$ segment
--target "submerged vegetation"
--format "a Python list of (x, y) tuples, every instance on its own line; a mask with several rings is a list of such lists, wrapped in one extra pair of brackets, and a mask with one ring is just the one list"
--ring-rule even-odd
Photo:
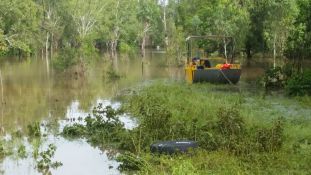
[(39, 158), (36, 163), (37, 163), (37, 168), (39, 171), (40, 172), (44, 174), (48, 174), (50, 168), (59, 168), (57, 167), (64, 165), (60, 162), (55, 161), (54, 163), (52, 160), (51, 160), (54, 155), (56, 150), (56, 146), (52, 144), (51, 143), (48, 147), (48, 149), (39, 153)]
[[(231, 86), (217, 86), (206, 84), (189, 85), (178, 83), (155, 83), (125, 98), (125, 102), (121, 110), (115, 110), (110, 107), (99, 106), (93, 111), (93, 115), (86, 118), (85, 125), (75, 124), (66, 126), (63, 131), (64, 136), (85, 137), (92, 143), (100, 147), (109, 145), (119, 149), (124, 153), (118, 156), (117, 160), (122, 162), (120, 169), (125, 170), (138, 171), (142, 174), (152, 174), (156, 172), (175, 174), (186, 172), (193, 174), (204, 174), (208, 172), (214, 174), (236, 174), (240, 173), (245, 174), (250, 173), (254, 174), (269, 173), (273, 174), (294, 173), (302, 174), (307, 173), (311, 167), (308, 163), (310, 159), (309, 155), (311, 151), (310, 130), (311, 120), (307, 113), (293, 116), (286, 111), (276, 108), (271, 108), (276, 100), (280, 100), (279, 105), (285, 108), (289, 107), (286, 101), (294, 99), (274, 99), (280, 97), (272, 97), (270, 101), (255, 95), (251, 95), (247, 92), (234, 92)], [(200, 148), (194, 151), (192, 155), (164, 155), (158, 156), (150, 154), (149, 146), (152, 142), (163, 140), (175, 140), (178, 139), (190, 139), (198, 142)], [(121, 111), (129, 112), (138, 119), (138, 126), (131, 130), (124, 129), (118, 118)]]

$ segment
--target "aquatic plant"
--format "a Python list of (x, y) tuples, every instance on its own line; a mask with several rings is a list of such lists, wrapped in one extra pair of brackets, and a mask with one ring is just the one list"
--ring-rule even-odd
[(27, 153), (26, 148), (22, 143), (18, 148), (17, 152), (19, 157), (22, 158), (26, 158), (27, 157)]
[(51, 143), (48, 147), (48, 149), (39, 153), (39, 158), (36, 163), (37, 163), (37, 168), (41, 173), (46, 174), (48, 173), (50, 168), (54, 168), (55, 169), (63, 165), (62, 163), (57, 161), (53, 162), (52, 159), (54, 155), (56, 150), (56, 146), (52, 144)]
[(41, 135), (40, 123), (39, 122), (35, 122), (32, 124), (27, 125), (28, 131), (28, 136), (31, 137), (40, 137)]
[(67, 137), (84, 137), (90, 142), (94, 144), (109, 144), (109, 142), (120, 142), (123, 138), (122, 136), (126, 131), (123, 123), (119, 120), (118, 115), (119, 114), (117, 110), (115, 110), (110, 106), (102, 107), (104, 105), (100, 104), (93, 109), (92, 115), (87, 116), (84, 120), (86, 124), (85, 125), (77, 124), (69, 125), (64, 127), (62, 134)]

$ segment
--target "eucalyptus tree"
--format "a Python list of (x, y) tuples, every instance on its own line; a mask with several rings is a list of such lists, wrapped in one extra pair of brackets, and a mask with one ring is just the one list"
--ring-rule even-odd
[(95, 26), (99, 21), (101, 18), (101, 16), (105, 14), (104, 9), (105, 9), (107, 4), (106, 1), (98, 0), (69, 0), (65, 2), (64, 3), (64, 8), (66, 8), (62, 10), (66, 10), (72, 19), (74, 23), (78, 36), (78, 40), (81, 44), (91, 37), (91, 35), (94, 31)]
[(102, 39), (106, 42), (107, 47), (109, 47), (111, 56), (114, 57), (117, 52), (117, 47), (121, 39), (126, 42), (131, 42), (130, 40), (136, 39), (130, 36), (137, 31), (138, 22), (135, 14), (137, 10), (137, 0), (107, 0), (106, 3), (107, 3), (104, 15), (102, 15), (98, 24), (96, 28), (97, 28), (98, 37)]
[(268, 47), (273, 50), (273, 57), (274, 59), (273, 66), (276, 67), (276, 60), (277, 52), (279, 52), (281, 56), (282, 54), (283, 56), (283, 51), (285, 48), (285, 44), (289, 34), (289, 31), (294, 27), (294, 23), (298, 10), (296, 4), (296, 0), (285, 0), (281, 1), (277, 0), (267, 0), (269, 1), (265, 1), (267, 6), (266, 10), (267, 16), (267, 18), (264, 24), (264, 36), (268, 44)]
[(159, 7), (158, 2), (157, 0), (139, 0), (138, 3), (137, 19), (141, 22), (140, 23), (138, 37), (141, 41), (141, 52), (143, 59), (145, 56), (145, 51), (146, 41), (148, 34), (150, 34), (153, 29), (154, 31), (159, 23), (157, 22), (161, 19), (160, 16), (160, 11)]
[[(245, 40), (245, 33), (247, 33), (249, 24), (249, 15), (246, 7), (242, 4), (240, 4), (240, 1), (234, 0), (221, 0), (212, 6), (212, 13), (206, 19), (210, 21), (208, 25), (205, 30), (208, 31), (209, 27), (211, 33), (222, 36), (233, 36), (235, 43), (238, 47), (242, 48)], [(227, 46), (230, 41), (223, 37), (222, 41), (223, 43), (224, 55), (227, 60), (228, 57), (227, 50)]]

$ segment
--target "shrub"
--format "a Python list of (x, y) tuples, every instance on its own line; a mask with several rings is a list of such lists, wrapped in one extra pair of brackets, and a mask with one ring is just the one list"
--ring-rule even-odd
[(311, 70), (308, 70), (302, 73), (298, 73), (292, 76), (287, 82), (285, 88), (287, 94), (291, 96), (296, 96), (311, 95)]
[(284, 86), (286, 79), (286, 78), (281, 67), (274, 67), (276, 68), (271, 68), (267, 70), (266, 69), (265, 75), (263, 79), (263, 84), (266, 89), (270, 89), (279, 88), (285, 87)]
[(277, 151), (281, 148), (284, 141), (283, 131), (284, 129), (283, 124), (284, 126), (284, 122), (282, 118), (276, 120), (271, 128), (262, 128), (257, 130), (256, 135), (256, 141), (258, 146), (258, 150), (262, 152), (270, 152)]
[(69, 48), (64, 48), (56, 58), (52, 60), (52, 63), (55, 69), (57, 70), (61, 70), (61, 71), (66, 69), (72, 66), (77, 64), (78, 63), (77, 52), (75, 49), (71, 48), (67, 47)]

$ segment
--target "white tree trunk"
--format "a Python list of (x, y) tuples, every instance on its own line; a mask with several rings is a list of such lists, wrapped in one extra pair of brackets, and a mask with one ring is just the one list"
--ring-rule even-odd
[(0, 128), (2, 133), (4, 132), (3, 124), (4, 112), (4, 92), (3, 83), (1, 69), (0, 72), (0, 79), (1, 93), (1, 106), (0, 104), (1, 112), (1, 124)]
[(226, 63), (228, 63), (227, 54), (227, 44), (226, 39), (223, 40), (224, 44), (224, 49), (225, 55)]
[(1, 70), (0, 71), (0, 78), (1, 92), (1, 106), (5, 105), (4, 104), (4, 93), (3, 82)]
[(145, 48), (146, 42), (147, 34), (150, 29), (151, 28), (149, 23), (147, 22), (145, 22), (144, 27), (143, 36), (141, 46), (141, 53), (143, 58), (145, 58)]
[(162, 21), (164, 25), (165, 40), (166, 49), (168, 47), (169, 43), (169, 39), (167, 35), (167, 25), (166, 10), (166, 6), (164, 1), (163, 3), (163, 20)]
[(46, 37), (45, 49), (46, 65), (48, 75), (49, 73), (49, 39), (50, 35), (48, 31)]
[(273, 66), (275, 69), (276, 65), (276, 34), (274, 34), (273, 45)]
[(145, 58), (145, 47), (146, 39), (146, 35), (145, 33), (142, 40), (141, 49), (141, 53), (143, 58)]
[(51, 36), (50, 49), (50, 57), (52, 60), (53, 56), (53, 40), (54, 36), (52, 32)]

